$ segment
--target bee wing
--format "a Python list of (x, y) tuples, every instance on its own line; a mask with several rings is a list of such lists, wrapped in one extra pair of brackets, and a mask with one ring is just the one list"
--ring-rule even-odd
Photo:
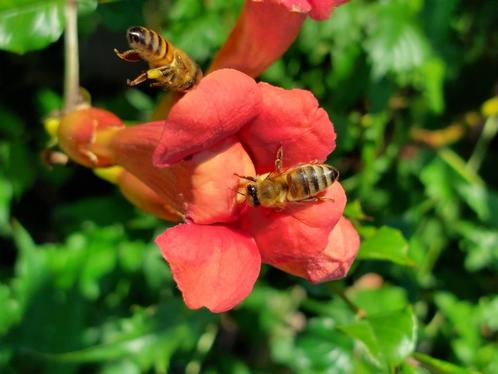
[(264, 181), (268, 180), (269, 179), (274, 179), (280, 176), (285, 173), (291, 169), (282, 170), (276, 170), (272, 171), (269, 173), (267, 175), (264, 179)]

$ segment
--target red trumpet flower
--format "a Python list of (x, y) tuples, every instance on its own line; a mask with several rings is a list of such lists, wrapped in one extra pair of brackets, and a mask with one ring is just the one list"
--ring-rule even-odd
[(296, 38), (307, 15), (316, 20), (323, 20), (329, 18), (333, 9), (350, 0), (246, 0), (241, 14), (228, 39), (216, 56), (211, 65), (209, 71), (224, 68), (233, 68), (243, 72), (253, 77), (257, 76), (265, 70), (285, 52)]
[(261, 263), (266, 263), (315, 283), (344, 277), (356, 255), (359, 245), (359, 236), (349, 221), (343, 217), (346, 195), (340, 183), (335, 181), (325, 192), (326, 199), (316, 202), (290, 203), (281, 209), (248, 206), (237, 191), (241, 184), (238, 175), (254, 175), (273, 171), (277, 149), (283, 147), (283, 168), (314, 161), (324, 162), (335, 147), (336, 134), (327, 114), (308, 90), (286, 90), (264, 83), (257, 83), (250, 77), (236, 70), (220, 69), (206, 76), (197, 87), (185, 94), (172, 109), (166, 121), (155, 122), (129, 127), (123, 127), (116, 118), (94, 108), (78, 111), (63, 119), (64, 126), (59, 133), (61, 143), (69, 150), (77, 149), (76, 154), (86, 156), (79, 162), (96, 166), (120, 165), (124, 171), (113, 179), (135, 204), (160, 217), (185, 222), (165, 231), (156, 239), (189, 308), (207, 307), (215, 313), (231, 309), (249, 295), (258, 276)]
[[(320, 108), (312, 93), (302, 90), (286, 90), (263, 83), (257, 84), (242, 73), (232, 70), (219, 70), (207, 76), (196, 89), (184, 96), (172, 110), (154, 154), (154, 165), (167, 170), (227, 143), (239, 147), (238, 152), (224, 155), (222, 163), (199, 164), (200, 174), (192, 173), (191, 181), (197, 188), (187, 209), (187, 222), (167, 230), (157, 238), (156, 242), (170, 266), (187, 305), (191, 308), (207, 307), (214, 312), (222, 312), (232, 308), (248, 296), (258, 276), (261, 262), (266, 263), (313, 282), (320, 282), (344, 277), (356, 255), (359, 245), (359, 236), (349, 221), (342, 216), (347, 198), (339, 182), (335, 182), (324, 194), (329, 199), (314, 203), (289, 204), (280, 210), (243, 205), (235, 192), (240, 182), (238, 175), (242, 169), (259, 174), (273, 170), (276, 151), (281, 145), (284, 150), (283, 167), (316, 160), (322, 163), (335, 148), (336, 134), (326, 112)], [(209, 219), (210, 202), (204, 198), (215, 186), (211, 208), (214, 215), (225, 219)], [(217, 204), (227, 200), (231, 202), (223, 205), (227, 210), (222, 215)], [(198, 201), (204, 214), (200, 218), (195, 210)], [(221, 101), (220, 92), (226, 92), (226, 97)], [(197, 115), (188, 109), (195, 105)], [(233, 210), (233, 203), (240, 208)]]

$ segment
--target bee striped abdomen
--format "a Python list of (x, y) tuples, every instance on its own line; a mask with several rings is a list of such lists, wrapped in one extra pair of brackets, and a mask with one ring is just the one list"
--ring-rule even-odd
[(294, 201), (305, 200), (313, 197), (331, 185), (338, 178), (338, 174), (337, 170), (330, 166), (325, 164), (310, 164), (301, 166), (289, 171), (287, 175), (287, 181), (289, 188), (287, 197), (288, 201)]

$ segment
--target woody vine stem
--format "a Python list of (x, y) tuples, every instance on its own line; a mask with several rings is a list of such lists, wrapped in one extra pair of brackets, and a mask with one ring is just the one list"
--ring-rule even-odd
[(64, 85), (64, 110), (66, 113), (74, 110), (79, 100), (79, 60), (78, 43), (77, 24), (77, 7), (76, 0), (67, 0), (66, 7), (66, 24), (64, 38), (65, 36), (65, 62)]

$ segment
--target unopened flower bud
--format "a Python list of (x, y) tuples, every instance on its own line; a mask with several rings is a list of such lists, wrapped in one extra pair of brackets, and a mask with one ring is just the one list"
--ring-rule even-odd
[(113, 134), (115, 131), (125, 127), (119, 118), (112, 113), (98, 108), (91, 107), (69, 113), (63, 116), (58, 131), (58, 135), (59, 145), (72, 160), (84, 166), (92, 168), (112, 165), (114, 162), (104, 155), (98, 154), (92, 151), (92, 147), (97, 139), (98, 134), (100, 138), (103, 134)]

